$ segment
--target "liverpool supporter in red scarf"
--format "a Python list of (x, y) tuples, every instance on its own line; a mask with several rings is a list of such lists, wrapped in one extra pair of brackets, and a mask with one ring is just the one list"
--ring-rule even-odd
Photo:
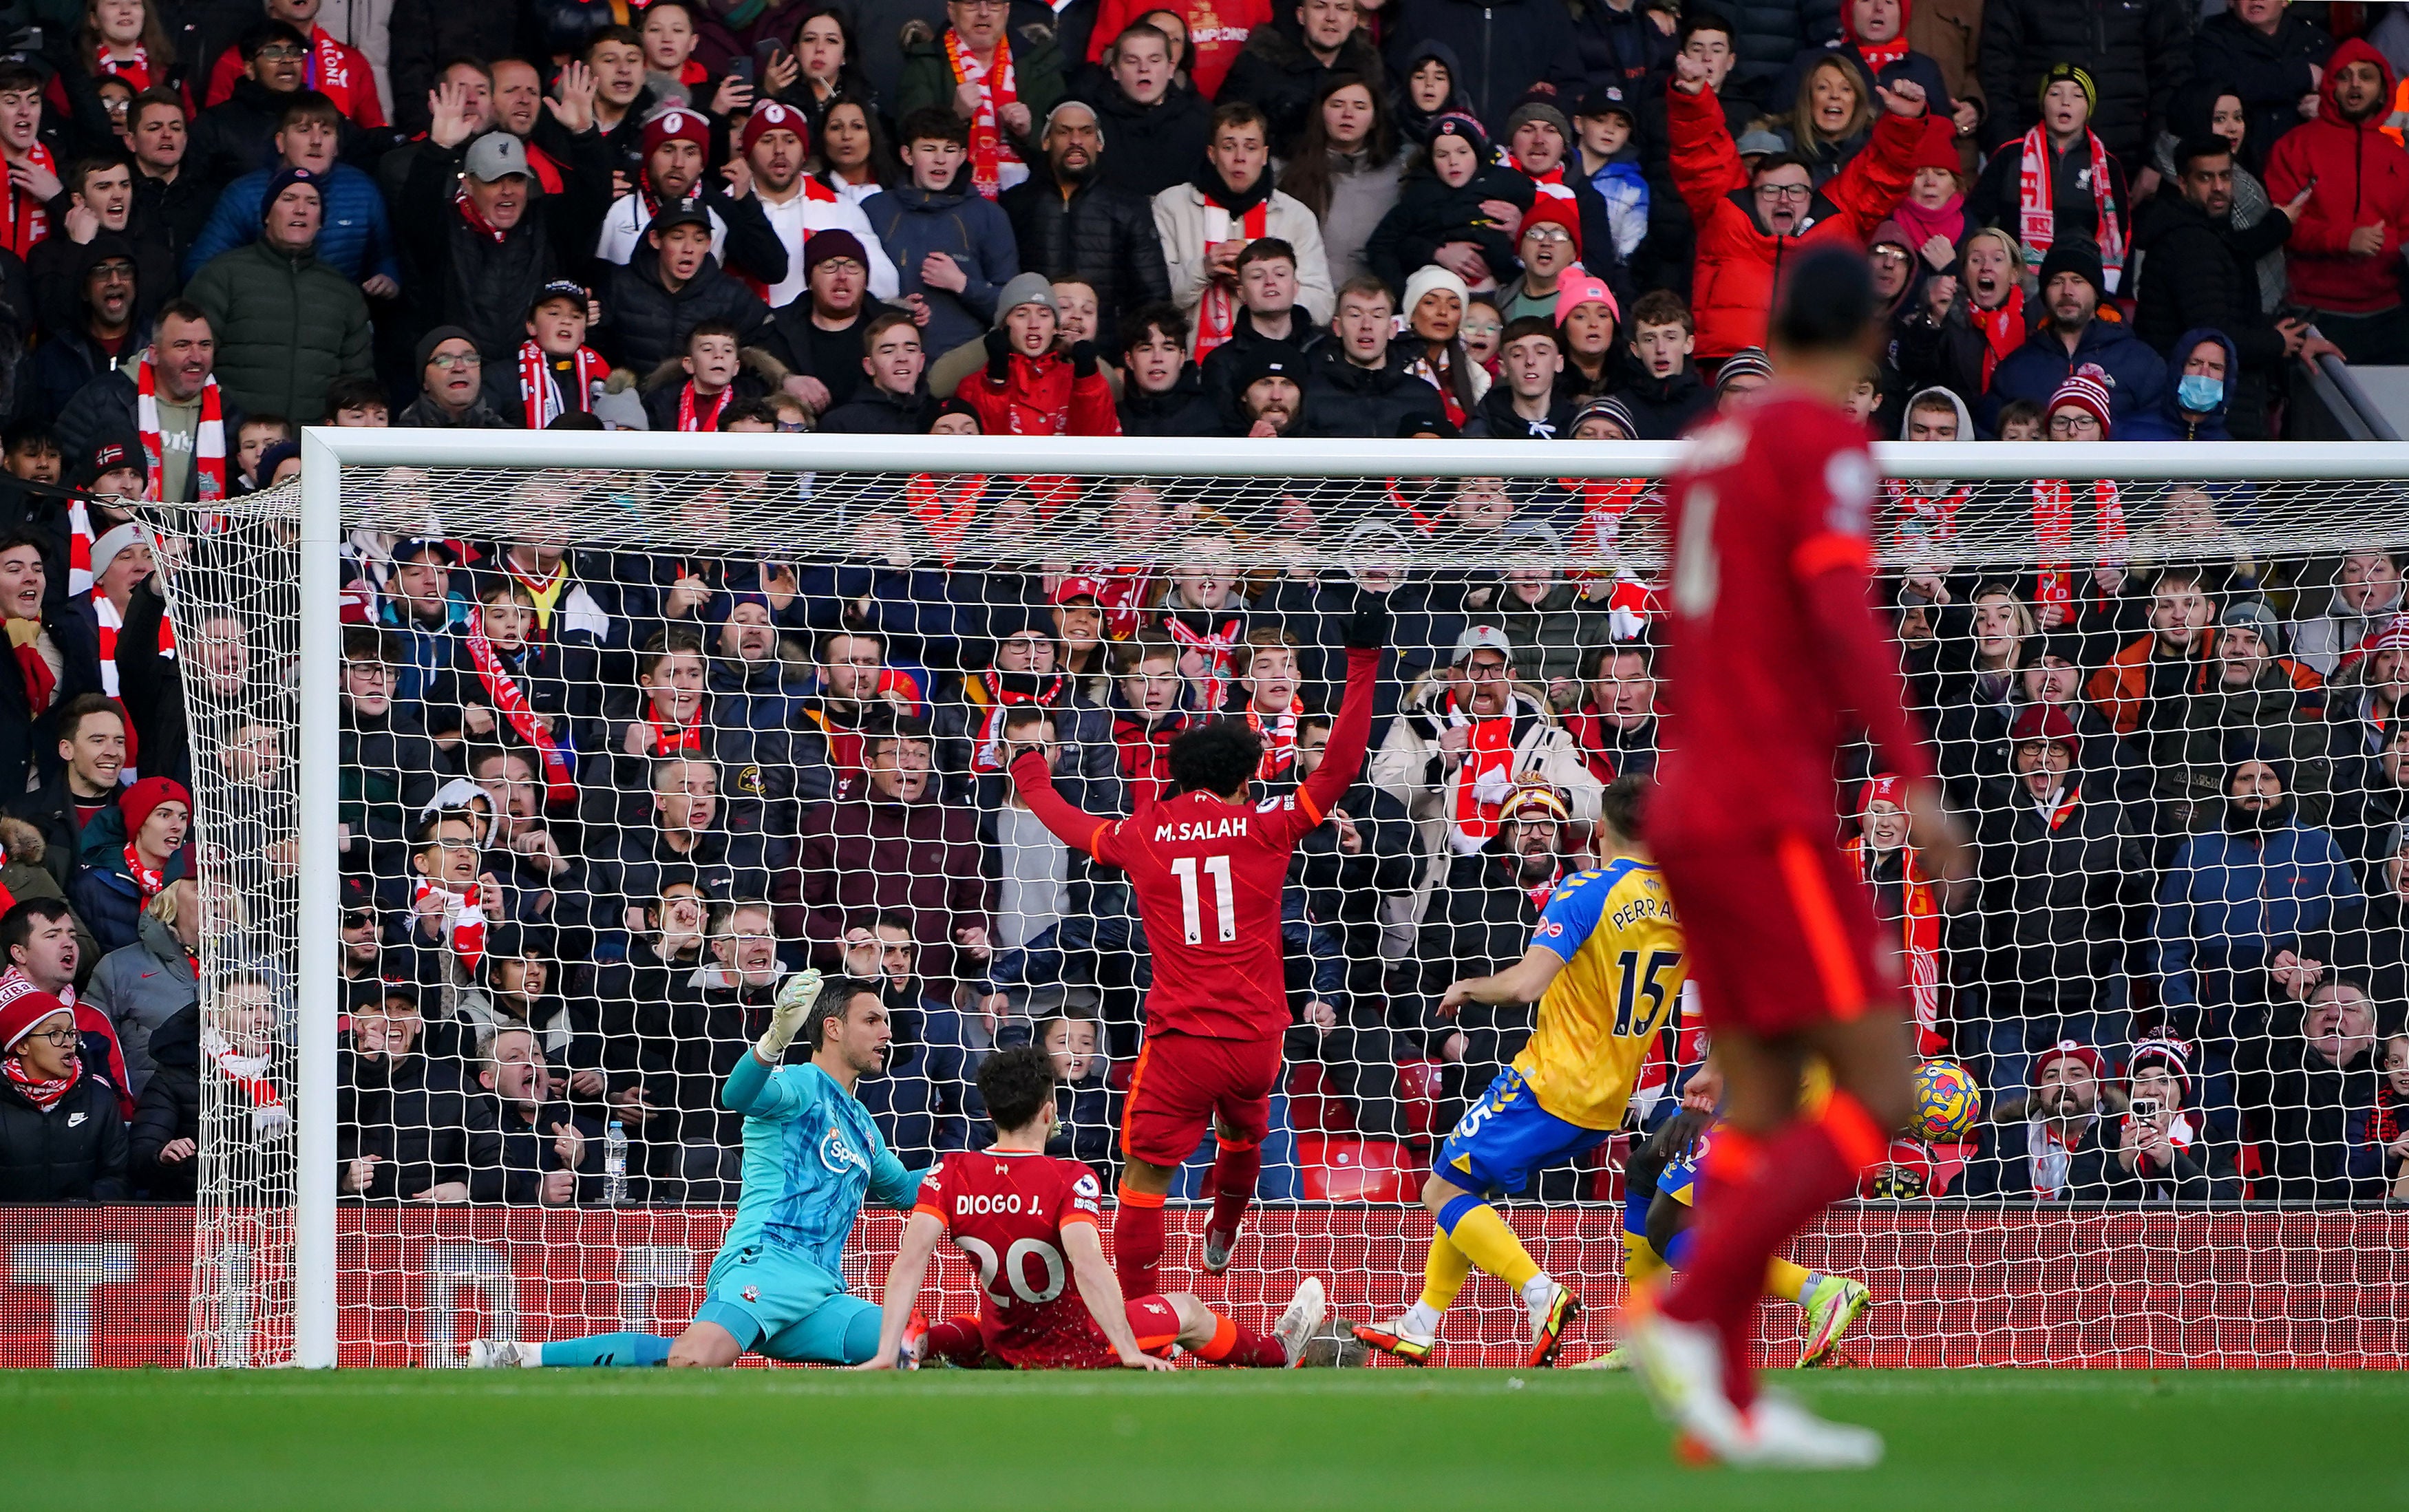
[(1294, 637), (1274, 626), (1252, 629), (1229, 656), (1229, 670), (1234, 684), (1231, 697), (1233, 709), (1262, 741), (1263, 753), (1257, 773), (1258, 780), (1269, 782), (1285, 777), (1294, 760), (1299, 720), (1305, 709), (1298, 692), (1301, 678)]
[[(44, 1131), (38, 1161), (35, 1150), (0, 1146), (0, 1157), (12, 1172), (7, 1194), (12, 1201), (40, 1202), (117, 1201), (125, 1198), (128, 1141), (124, 1121), (117, 1114), (112, 1089), (83, 1065), (73, 1017), (56, 999), (25, 984), (0, 992), (0, 1110), (26, 1109)], [(11, 1116), (5, 1124), (12, 1146), (20, 1131), (32, 1132)]]
[(1876, 917), (1896, 933), (1916, 1030), (1918, 1054), (1929, 1056), (1946, 1049), (1949, 1043), (1940, 1026), (1943, 986), (1939, 894), (1911, 842), (1911, 819), (1904, 806), (1905, 782), (1895, 776), (1880, 776), (1864, 785), (1858, 813), (1858, 834), (1846, 842), (1843, 850), (1873, 894)]
[(1031, 625), (1016, 627), (998, 641), (993, 667), (965, 681), (962, 691), (967, 713), (964, 732), (972, 742), (971, 770), (984, 776), (1003, 771), (1003, 722), (1008, 710), (1024, 706), (1051, 710), (1071, 702), (1072, 679), (1055, 667), (1055, 645), (1040, 627)]
[(528, 339), (518, 349), (517, 389), (522, 423), (527, 429), (541, 429), (564, 412), (591, 412), (598, 388), (609, 376), (608, 363), (584, 343), (590, 312), (588, 290), (570, 281), (555, 281), (544, 284), (531, 303), (525, 324)]
[(737, 386), (740, 370), (740, 336), (732, 324), (718, 320), (699, 323), (687, 336), (685, 353), (674, 368), (662, 372), (643, 400), (652, 431), (716, 432), (720, 416), (732, 398), (755, 396), (741, 393)]
[(1168, 752), (1171, 741), (1190, 725), (1183, 699), (1188, 686), (1180, 672), (1180, 649), (1166, 638), (1150, 630), (1112, 647), (1117, 684), (1110, 706), (1114, 718), (1113, 730), (1127, 802), (1134, 810), (1163, 798), (1171, 789)]
[(5, 163), (8, 181), (5, 215), (0, 215), (0, 247), (22, 258), (54, 230), (49, 208), (61, 197), (63, 187), (52, 154), (37, 137), (42, 112), (43, 74), (22, 63), (0, 64), (0, 163)]
[[(363, 52), (339, 41), (315, 23), (324, 0), (267, 0), (267, 14), (271, 21), (282, 22), (306, 38), (300, 86), (325, 95), (358, 127), (373, 131), (387, 125), (370, 62)], [(246, 60), (238, 48), (227, 48), (212, 68), (204, 103), (212, 107), (229, 100), (245, 70)], [(290, 46), (281, 37), (268, 46)]]
[[(1031, 150), (1034, 109), (1050, 109), (1055, 101), (1040, 94), (1033, 99), (1023, 99), (1021, 75), (1006, 28), (1008, 7), (1003, 0), (950, 0), (945, 8), (949, 25), (938, 44), (945, 58), (952, 92), (947, 101), (956, 115), (970, 122), (969, 168), (974, 188), (988, 200), (1029, 178), (1025, 153)], [(1060, 79), (1050, 78), (1052, 92), (1060, 95)]]

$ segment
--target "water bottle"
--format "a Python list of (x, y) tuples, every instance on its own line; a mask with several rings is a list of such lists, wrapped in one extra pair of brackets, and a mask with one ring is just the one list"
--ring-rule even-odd
[(627, 1141), (622, 1123), (614, 1118), (608, 1126), (604, 1145), (604, 1205), (617, 1207), (627, 1202)]

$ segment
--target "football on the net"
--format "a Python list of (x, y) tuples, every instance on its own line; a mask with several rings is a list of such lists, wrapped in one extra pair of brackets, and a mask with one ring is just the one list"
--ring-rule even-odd
[(1962, 1140), (1982, 1115), (1982, 1090), (1972, 1074), (1960, 1063), (1946, 1058), (1923, 1061), (1913, 1074), (1918, 1130), (1924, 1138), (1939, 1144)]

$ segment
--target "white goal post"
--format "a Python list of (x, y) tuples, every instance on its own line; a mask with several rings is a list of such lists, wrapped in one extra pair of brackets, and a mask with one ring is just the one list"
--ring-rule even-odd
[[(1201, 486), (1275, 479), (1376, 484), (1397, 476), (1545, 481), (1660, 479), (1678, 463), (1679, 446), (1654, 443), (965, 438), (613, 434), (310, 427), (304, 433), (297, 521), (298, 616), (294, 761), (299, 846), (294, 963), (296, 1162), (291, 1195), (291, 1364), (322, 1369), (338, 1363), (338, 958), (323, 944), (338, 937), (343, 882), (333, 844), (340, 799), (343, 548), (378, 481), (393, 469), (424, 469), (426, 496), (450, 536), (477, 537), (481, 505), (523, 475), (650, 474), (664, 497), (733, 474), (770, 474), (790, 506), (780, 528), (807, 529), (821, 497), (844, 497), (828, 482), (852, 476), (937, 472), (1198, 481)], [(2409, 549), (2409, 443), (1882, 443), (1874, 450), (1882, 475), (1968, 484), (1971, 500), (1958, 514), (1951, 555), (1958, 565), (2031, 566), (2038, 549), (2022, 501), (2035, 479), (2115, 480), (2128, 489), (2178, 482), (2246, 486), (2254, 505), (2224, 523), (2229, 538), (2265, 555), (2306, 559), (2360, 544)], [(669, 522), (627, 527), (627, 549), (673, 546)], [(805, 554), (835, 549), (840, 518), (830, 513), (823, 540), (767, 541)], [(1277, 560), (1282, 550), (1274, 530), (1239, 553), (1240, 567)], [(1344, 566), (1334, 538), (1305, 552), (1317, 565)], [(1650, 578), (1658, 564), (1635, 544), (1622, 565)], [(1076, 548), (1075, 536), (1048, 539), (1048, 554)], [(608, 519), (598, 508), (580, 518), (581, 529)], [(1601, 1256), (1596, 1269), (1612, 1274), (1620, 1261)], [(1162, 541), (1166, 563), (1179, 543)]]

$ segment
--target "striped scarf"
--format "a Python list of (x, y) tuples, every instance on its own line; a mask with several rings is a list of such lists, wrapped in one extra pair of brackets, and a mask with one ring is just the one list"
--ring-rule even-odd
[[(120, 675), (116, 660), (119, 636), (123, 625), (123, 613), (106, 595), (94, 594), (92, 601), (95, 618), (104, 693), (112, 698), (121, 697)], [(164, 613), (160, 620), (156, 649), (162, 657), (173, 659), (177, 654), (172, 626)]]
[[(2032, 522), (2035, 541), (2038, 547), (2036, 609), (2049, 605), (2070, 606), (2076, 594), (2072, 561), (2075, 540), (2075, 511), (2072, 487), (2065, 481), (2044, 480), (2034, 482)], [(2119, 489), (2113, 481), (2102, 479), (2092, 484), (2098, 554), (2101, 565), (2121, 565), (2126, 557), (2128, 532)]]
[(137, 42), (133, 47), (131, 60), (120, 61), (103, 50), (94, 60), (103, 74), (125, 80), (137, 94), (151, 86), (153, 78), (146, 48)]
[[(0, 246), (22, 258), (29, 254), (33, 248), (48, 237), (51, 229), (47, 205), (11, 183), (9, 190), (7, 219), (0, 226)], [(25, 160), (29, 166), (55, 173), (55, 163), (47, 146), (37, 141), (30, 148)]]
[(944, 37), (954, 82), (974, 84), (979, 87), (979, 99), (971, 122), (969, 154), (973, 186), (981, 196), (993, 202), (1006, 185), (1002, 181), (1004, 164), (1020, 165), (1019, 155), (998, 126), (1001, 108), (1017, 102), (1017, 81), (1008, 37), (998, 36), (992, 64), (982, 66), (955, 30), (949, 27)]
[(477, 972), (483, 957), (486, 939), (486, 919), (481, 901), (467, 900), (421, 875), (413, 880), (412, 904), (414, 913), (418, 904), (432, 897), (442, 900), (441, 928), (448, 946), (472, 976)]
[[(2018, 235), (2036, 266), (2049, 250), (2055, 238), (2054, 174), (2045, 129), (2038, 124), (2023, 138), (2019, 176)], [(2098, 242), (2107, 294), (2116, 294), (2126, 255), (2125, 231), (2115, 210), (2106, 149), (2096, 133), (2084, 133), (2089, 153), (2088, 172), (2098, 224)]]
[(607, 380), (610, 365), (590, 348), (581, 345), (569, 360), (573, 370), (572, 393), (565, 392), (554, 372), (551, 357), (531, 339), (521, 346), (518, 355), (519, 387), (525, 427), (541, 430), (566, 411), (591, 412), (594, 383)]
[[(194, 471), (198, 484), (198, 500), (209, 503), (226, 497), (226, 441), (220, 388), (213, 375), (206, 380), (200, 396), (201, 413), (195, 436)], [(164, 446), (153, 354), (147, 351), (137, 368), (137, 428), (148, 468), (147, 497), (153, 502), (181, 502), (164, 500)]]

